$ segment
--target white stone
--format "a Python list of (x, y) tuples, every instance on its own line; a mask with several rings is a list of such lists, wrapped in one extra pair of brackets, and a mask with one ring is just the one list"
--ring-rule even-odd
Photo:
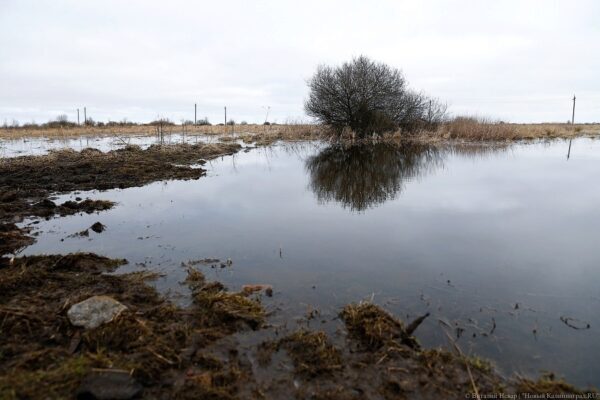
[(67, 313), (69, 320), (73, 325), (83, 327), (87, 329), (93, 329), (98, 327), (103, 324), (111, 321), (115, 318), (122, 312), (128, 308), (113, 298), (106, 296), (94, 296), (85, 300), (70, 307)]

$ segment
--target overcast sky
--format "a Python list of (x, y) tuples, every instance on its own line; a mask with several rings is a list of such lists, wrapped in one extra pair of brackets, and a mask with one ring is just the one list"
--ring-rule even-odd
[(97, 120), (123, 120), (148, 121), (162, 115), (177, 121), (193, 118), (193, 103), (198, 103), (198, 117), (207, 116), (211, 122), (222, 122), (224, 104), (235, 121), (263, 121), (266, 107), (270, 105), (269, 121), (306, 120), (302, 105), (307, 95), (306, 81), (320, 63), (337, 64), (362, 54), (402, 69), (411, 86), (446, 101), (452, 114), (473, 114), (516, 122), (565, 121), (570, 119), (572, 95), (577, 93), (577, 121), (600, 121), (600, 1), (490, 1), (351, 1), (347, 0), (259, 1), (150, 1), (0, 0), (0, 119), (43, 122), (63, 113), (76, 120), (76, 108), (87, 106), (88, 115)]

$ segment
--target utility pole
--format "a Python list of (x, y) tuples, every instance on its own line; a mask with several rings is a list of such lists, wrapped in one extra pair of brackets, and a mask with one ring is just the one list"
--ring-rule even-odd
[(79, 108), (77, 108), (77, 124), (80, 125), (80, 115)]
[(225, 105), (224, 110), (224, 125), (227, 125), (227, 108)]
[(86, 107), (84, 107), (84, 125), (87, 125), (87, 120)]
[(197, 105), (195, 102), (194, 109), (194, 125), (198, 124), (197, 123)]
[(575, 94), (573, 98), (572, 101), (573, 99), (573, 104), (572, 117), (571, 124), (574, 125), (575, 108), (576, 102), (576, 97)]

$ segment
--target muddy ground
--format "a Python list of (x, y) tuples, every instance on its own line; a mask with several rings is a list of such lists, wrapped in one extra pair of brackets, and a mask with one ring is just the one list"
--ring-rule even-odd
[[(307, 329), (274, 329), (269, 324), (269, 313), (261, 303), (261, 296), (269, 294), (252, 290), (234, 294), (217, 282), (208, 282), (200, 270), (192, 265), (188, 266), (188, 277), (182, 285), (188, 288), (192, 300), (189, 308), (178, 306), (157, 292), (149, 283), (156, 275), (144, 272), (117, 275), (112, 273), (127, 260), (115, 260), (88, 253), (18, 257), (7, 257), (34, 240), (14, 223), (33, 216), (47, 218), (79, 212), (94, 212), (112, 207), (112, 203), (85, 199), (59, 204), (52, 202), (53, 194), (73, 191), (137, 186), (163, 179), (197, 179), (206, 172), (200, 168), (189, 168), (205, 159), (240, 150), (236, 144), (153, 146), (147, 150), (131, 147), (106, 153), (88, 150), (82, 152), (62, 151), (39, 157), (21, 157), (0, 162), (0, 399), (72, 398), (89, 399), (122, 398), (172, 399), (414, 399), (463, 398), (467, 395), (501, 393), (584, 393), (549, 374), (536, 381), (499, 375), (487, 361), (463, 355), (457, 346), (451, 351), (421, 348), (418, 341), (418, 325), (426, 316), (405, 323), (374, 304), (367, 303), (351, 304), (339, 311), (339, 337), (331, 338), (325, 332)], [(89, 329), (73, 325), (68, 313), (72, 306), (93, 296), (109, 296), (127, 308), (110, 321)], [(240, 346), (241, 335), (256, 333), (261, 340), (250, 345)]]
[[(0, 334), (0, 399), (70, 398), (229, 399), (239, 398), (270, 399), (342, 399), (463, 398), (466, 393), (511, 393), (526, 392), (583, 393), (565, 383), (546, 377), (537, 381), (505, 379), (496, 373), (490, 364), (479, 359), (441, 350), (422, 349), (412, 332), (418, 326), (409, 326), (371, 303), (352, 304), (339, 311), (346, 344), (336, 346), (324, 332), (303, 329), (292, 332), (282, 332), (243, 352), (236, 346), (235, 335), (241, 332), (267, 330), (267, 315), (258, 295), (229, 292), (217, 282), (207, 282), (200, 270), (189, 268), (187, 282), (193, 301), (189, 308), (181, 308), (167, 300), (146, 283), (156, 276), (150, 273), (107, 274), (126, 262), (84, 253), (65, 255), (18, 257), (0, 270)], [(110, 322), (91, 329), (73, 326), (67, 314), (71, 306), (94, 295), (110, 296), (128, 308)]]
[(18, 229), (14, 224), (28, 217), (40, 217), (49, 218), (55, 215), (67, 215), (83, 212), (91, 213), (108, 209), (115, 205), (109, 201), (82, 199), (56, 204), (52, 199), (52, 195), (80, 190), (103, 190), (139, 186), (155, 181), (173, 179), (197, 179), (205, 174), (205, 170), (199, 167), (209, 159), (238, 152), (241, 147), (236, 144), (202, 144), (154, 145), (144, 150), (136, 146), (128, 146), (124, 148), (104, 153), (94, 149), (86, 149), (80, 152), (69, 150), (54, 151), (45, 156), (29, 156), (0, 159), (0, 256), (17, 251), (32, 241), (25, 230)]

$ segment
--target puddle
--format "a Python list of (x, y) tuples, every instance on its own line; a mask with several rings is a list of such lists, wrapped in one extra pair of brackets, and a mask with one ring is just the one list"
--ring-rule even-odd
[(153, 144), (166, 143), (164, 144), (187, 143), (193, 144), (198, 143), (215, 143), (219, 140), (217, 136), (213, 135), (206, 135), (173, 133), (165, 135), (162, 140), (155, 135), (124, 135), (120, 137), (111, 136), (105, 137), (54, 138), (40, 137), (12, 139), (14, 140), (0, 139), (0, 157), (6, 158), (27, 155), (43, 155), (48, 153), (49, 151), (68, 148), (80, 151), (86, 148), (93, 148), (105, 152), (117, 149), (122, 148), (128, 145), (137, 145), (144, 149)]
[[(238, 290), (245, 284), (267, 284), (273, 286), (273, 296), (264, 302), (277, 315), (303, 315), (320, 309), (319, 320), (331, 321), (346, 303), (369, 298), (402, 318), (410, 319), (431, 312), (416, 334), (424, 346), (447, 346), (443, 327), (456, 336), (464, 352), (490, 358), (503, 372), (536, 375), (542, 370), (552, 370), (578, 385), (600, 385), (598, 330), (600, 326), (600, 254), (597, 243), (600, 220), (600, 189), (596, 183), (600, 174), (600, 143), (590, 139), (576, 139), (567, 160), (569, 141), (516, 145), (506, 148), (474, 147), (435, 148), (415, 145), (402, 151), (382, 145), (368, 149), (329, 148), (323, 144), (306, 143), (253, 149), (207, 163), (208, 176), (199, 180), (158, 182), (143, 187), (60, 196), (59, 202), (78, 196), (117, 201), (116, 208), (96, 215), (78, 215), (44, 221), (34, 226), (42, 232), (24, 254), (88, 251), (116, 258), (127, 258), (131, 264), (123, 270), (146, 269), (166, 274), (157, 284), (160, 289), (186, 295), (180, 284), (185, 278), (184, 262), (208, 258), (231, 259), (232, 265), (200, 266), (207, 276)], [(90, 232), (88, 237), (67, 237), (99, 221), (107, 228), (101, 233)], [(102, 138), (95, 147), (108, 150), (115, 139)], [(36, 154), (36, 139), (21, 150)]]

